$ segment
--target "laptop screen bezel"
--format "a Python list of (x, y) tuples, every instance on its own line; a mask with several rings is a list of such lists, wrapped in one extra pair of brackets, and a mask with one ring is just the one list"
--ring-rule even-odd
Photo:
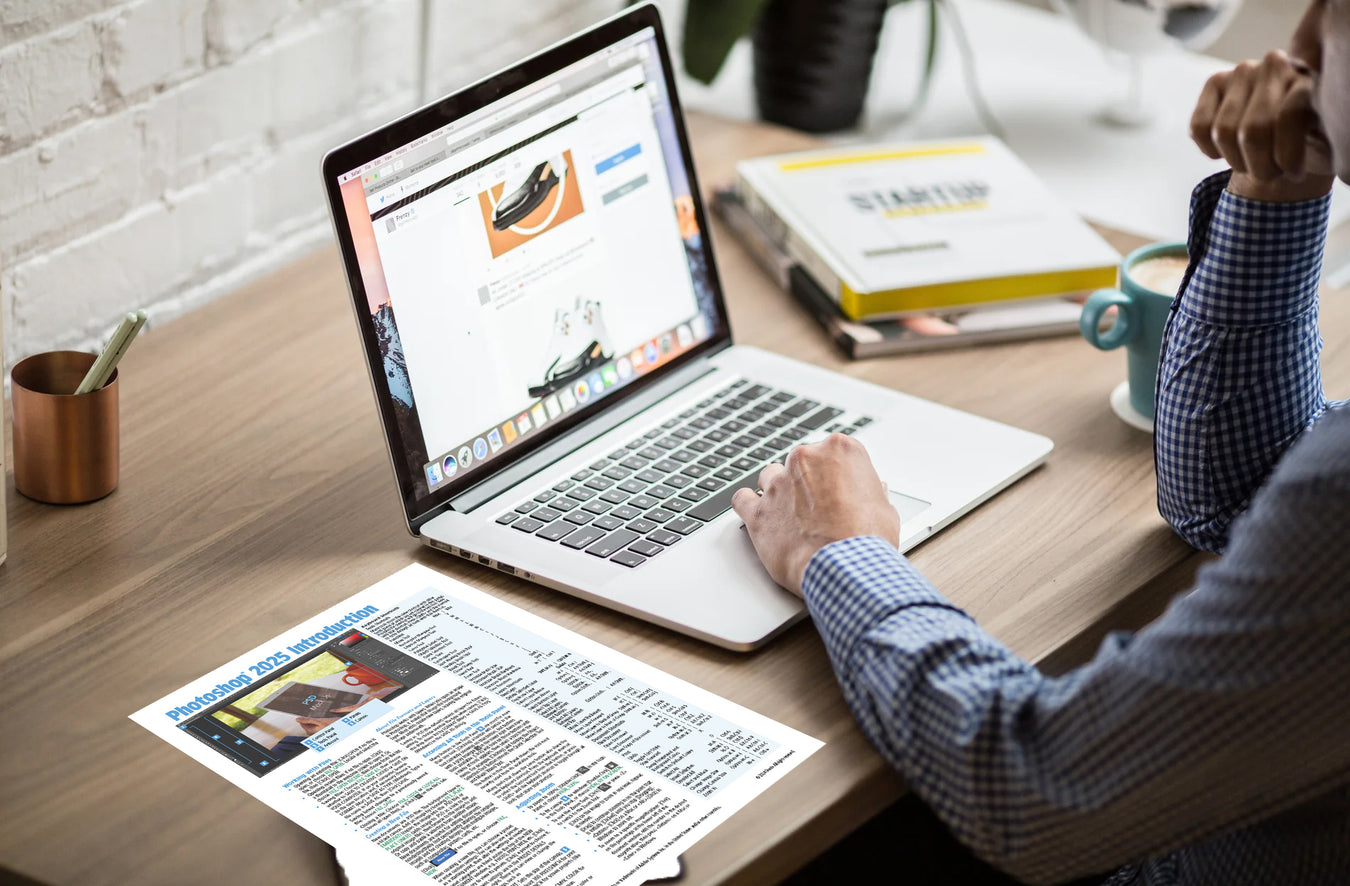
[[(588, 420), (645, 390), (682, 367), (730, 344), (731, 337), (724, 297), (711, 246), (711, 238), (661, 20), (655, 6), (643, 4), (599, 24), (327, 153), (322, 164), (324, 185), (384, 433), (409, 531), (416, 535), (416, 528), (452, 499), (584, 424)], [(490, 470), (454, 479), (425, 494), (417, 494), (427, 486), (411, 469), (407, 455), (410, 447), (400, 432), (367, 297), (339, 183), (341, 176), (539, 81), (645, 29), (653, 30), (677, 141), (691, 193), (704, 266), (716, 313), (709, 338), (657, 369), (633, 380), (611, 394), (559, 418), (532, 440), (494, 458)], [(412, 442), (420, 451), (422, 440)]]

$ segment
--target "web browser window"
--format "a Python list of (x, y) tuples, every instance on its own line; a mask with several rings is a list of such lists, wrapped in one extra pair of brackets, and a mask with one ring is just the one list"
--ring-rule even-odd
[(558, 420), (667, 363), (711, 335), (717, 319), (706, 279), (698, 273), (703, 251), (653, 35), (646, 31), (343, 176), (342, 190), (404, 443), (420, 442), (420, 451), (409, 453), (429, 491), (486, 466), (508, 449), (526, 444)]

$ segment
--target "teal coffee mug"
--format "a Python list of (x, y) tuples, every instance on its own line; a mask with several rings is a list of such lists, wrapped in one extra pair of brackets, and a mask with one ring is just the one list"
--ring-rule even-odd
[[(1080, 331), (1087, 341), (1103, 351), (1125, 346), (1127, 352), (1127, 380), (1111, 396), (1112, 407), (1126, 422), (1150, 431), (1155, 412), (1155, 391), (1162, 336), (1173, 301), (1183, 281), (1188, 262), (1186, 243), (1168, 242), (1149, 245), (1131, 252), (1122, 262), (1119, 288), (1098, 290), (1085, 302), (1080, 319)], [(1104, 331), (1101, 326), (1104, 314), (1111, 307), (1118, 309), (1114, 324)]]

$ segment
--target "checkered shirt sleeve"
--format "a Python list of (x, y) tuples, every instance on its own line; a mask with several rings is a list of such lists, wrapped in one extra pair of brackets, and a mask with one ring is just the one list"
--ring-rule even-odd
[[(1100, 872), (1111, 886), (1197, 884), (1350, 884), (1350, 567), (1350, 409), (1328, 409), (1320, 391), (1313, 293), (1325, 207), (1301, 204), (1278, 209), (1220, 196), (1223, 181), (1210, 180), (1197, 190), (1197, 224), (1211, 227), (1169, 332), (1167, 398), (1158, 431), (1172, 477), (1189, 487), (1175, 498), (1200, 534), (1226, 555), (1201, 570), (1195, 587), (1141, 632), (1109, 634), (1091, 662), (1061, 677), (1047, 677), (1002, 645), (938, 592), (894, 547), (873, 536), (836, 541), (815, 554), (804, 575), (803, 593), (849, 707), (874, 746), (964, 843), (985, 859), (1030, 883), (1052, 883)], [(1242, 281), (1270, 289), (1239, 299)], [(1261, 246), (1259, 231), (1284, 245)], [(1218, 472), (1204, 464), (1215, 457), (1225, 462)]]
[(1191, 207), (1190, 267), (1166, 328), (1158, 377), (1155, 452), (1160, 513), (1190, 545), (1215, 553), (1224, 549), (1232, 520), (1245, 510), (1253, 494), (1291, 443), (1327, 409), (1318, 362), (1322, 344), (1318, 329), (1317, 292), (1330, 197), (1292, 204), (1260, 203), (1226, 192), (1229, 172), (1209, 177), (1194, 190)]

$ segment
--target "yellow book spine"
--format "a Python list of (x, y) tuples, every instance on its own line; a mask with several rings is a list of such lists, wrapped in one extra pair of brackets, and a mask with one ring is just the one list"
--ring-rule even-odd
[(857, 292), (841, 281), (838, 297), (841, 311), (853, 320), (876, 319), (882, 316), (953, 308), (1026, 298), (1039, 297), (1110, 287), (1116, 285), (1117, 265), (957, 281), (873, 292)]

